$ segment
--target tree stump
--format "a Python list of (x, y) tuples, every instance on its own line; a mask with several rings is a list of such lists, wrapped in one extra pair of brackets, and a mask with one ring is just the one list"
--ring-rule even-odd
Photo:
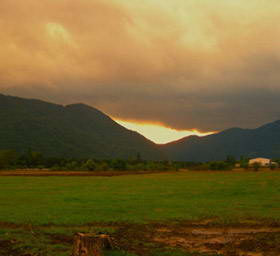
[(94, 234), (90, 234), (76, 233), (74, 237), (72, 256), (103, 256), (104, 254), (104, 249), (113, 249), (112, 242), (109, 236), (105, 234), (99, 234), (101, 235)]

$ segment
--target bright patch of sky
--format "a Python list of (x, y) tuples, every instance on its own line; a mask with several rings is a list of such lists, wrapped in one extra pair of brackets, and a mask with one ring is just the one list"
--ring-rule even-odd
[(212, 132), (206, 133), (202, 133), (196, 130), (178, 130), (166, 127), (163, 126), (159, 124), (155, 124), (137, 123), (128, 121), (116, 120), (115, 119), (116, 122), (125, 127), (129, 129), (137, 132), (156, 143), (160, 144), (164, 144), (173, 141), (180, 139), (184, 137), (194, 135), (200, 136), (204, 136), (214, 133)]

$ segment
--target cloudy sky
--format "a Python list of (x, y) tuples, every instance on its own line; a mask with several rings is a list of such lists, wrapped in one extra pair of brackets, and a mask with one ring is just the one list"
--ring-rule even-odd
[(178, 130), (198, 130), (202, 132), (216, 131), (235, 126), (252, 128), (280, 118), (280, 0), (274, 0), (98, 0), (0, 0), (0, 92), (18, 96), (38, 98), (57, 103), (65, 104), (83, 102), (96, 107), (116, 119), (144, 124), (158, 124)]

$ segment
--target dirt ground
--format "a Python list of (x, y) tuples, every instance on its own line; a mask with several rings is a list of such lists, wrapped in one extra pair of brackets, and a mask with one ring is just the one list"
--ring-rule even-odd
[[(132, 224), (112, 223), (111, 225), (91, 224), (99, 228), (103, 227), (116, 229), (111, 235), (116, 248), (122, 250), (134, 253), (141, 256), (153, 255), (152, 251), (159, 250), (163, 250), (172, 248), (187, 252), (191, 252), (202, 253), (194, 255), (213, 255), (236, 256), (280, 256), (280, 225), (275, 223), (263, 225), (256, 224), (252, 225), (226, 225), (214, 224), (210, 221), (206, 220), (201, 222), (191, 222), (167, 224), (152, 223), (150, 224)], [(35, 256), (32, 254), (26, 254), (15, 247), (16, 240), (1, 240), (0, 236), (0, 256)], [(72, 240), (73, 234), (49, 234), (53, 244), (66, 244), (70, 249), (72, 246)], [(48, 227), (36, 227), (32, 232), (46, 232)], [(27, 227), (11, 226), (9, 228), (19, 229), (23, 229)], [(4, 226), (3, 222), (0, 226)]]
[(16, 170), (0, 171), (0, 176), (52, 176), (101, 176), (108, 177), (115, 176), (145, 174), (152, 174), (161, 173), (163, 172), (155, 171), (91, 171), (93, 172), (87, 171), (59, 171), (41, 170), (34, 169), (30, 170)]
[(132, 249), (130, 245), (140, 240), (140, 249), (136, 246), (132, 251), (136, 252), (139, 255), (146, 255), (147, 251), (143, 250), (144, 246), (141, 244), (150, 243), (154, 243), (155, 248), (176, 248), (188, 252), (197, 252), (208, 255), (241, 256), (276, 256), (280, 255), (280, 225), (273, 223), (265, 225), (233, 225), (229, 226), (225, 225), (218, 225), (212, 224), (211, 220), (206, 220), (202, 222), (198, 222), (173, 224), (154, 224), (149, 227), (147, 226), (139, 227), (133, 232), (134, 227), (120, 227), (119, 231), (115, 234), (116, 241), (120, 243), (123, 241), (122, 247), (126, 247), (127, 251)]
[(280, 255), (280, 227), (276, 226), (257, 226), (253, 227), (247, 226), (214, 226), (200, 225), (196, 226), (192, 225), (183, 226), (174, 228), (162, 227), (157, 229), (156, 235), (154, 237), (154, 241), (173, 247), (181, 248), (187, 251), (195, 251), (203, 253), (213, 253), (232, 256), (273, 256)]
[[(3, 176), (59, 176), (102, 176), (107, 177), (127, 175), (131, 175), (152, 174), (156, 174), (180, 172), (180, 173), (189, 172), (199, 172), (197, 171), (190, 171), (186, 169), (181, 169), (178, 171), (122, 171), (56, 171), (44, 169), (23, 169), (21, 170), (0, 170), (0, 177)], [(231, 172), (236, 173), (252, 172), (256, 173), (252, 170), (248, 170), (240, 168), (236, 168), (231, 171)], [(280, 170), (280, 169), (271, 170), (267, 168), (263, 168), (258, 171), (258, 173), (261, 172), (279, 172)], [(211, 171), (211, 173), (221, 173), (221, 171)], [(198, 171), (201, 173), (209, 173), (209, 171)]]

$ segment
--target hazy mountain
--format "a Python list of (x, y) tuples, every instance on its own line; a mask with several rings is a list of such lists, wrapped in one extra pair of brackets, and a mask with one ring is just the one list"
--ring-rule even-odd
[(144, 159), (163, 159), (162, 154), (156, 145), (138, 133), (131, 131), (119, 125), (109, 117), (98, 110), (83, 104), (76, 104), (65, 106), (48, 103), (44, 101), (7, 96), (0, 94), (0, 149), (13, 149), (22, 152), (29, 150), (39, 151), (48, 156), (81, 157), (112, 158), (126, 158), (135, 157), (139, 152)]
[(110, 158), (133, 158), (139, 153), (145, 159), (164, 159), (164, 155), (168, 156), (170, 160), (191, 161), (223, 160), (229, 155), (239, 158), (239, 156), (280, 158), (280, 121), (270, 123), (256, 129), (250, 129), (232, 128), (219, 133), (202, 137), (190, 136), (174, 142), (159, 146), (155, 144), (136, 132), (127, 129), (118, 124), (99, 110), (83, 104), (76, 104), (64, 106), (33, 99), (24, 99), (0, 94), (0, 149), (13, 149), (23, 153), (29, 150), (39, 151), (48, 156), (81, 157)]
[(162, 150), (169, 156), (169, 159), (183, 161), (199, 161), (224, 160), (229, 155), (239, 158), (240, 156), (257, 157), (280, 158), (280, 120), (272, 123), (267, 124), (256, 129), (250, 129), (232, 128), (219, 133), (202, 137), (190, 136), (177, 141), (166, 144), (161, 146)]

